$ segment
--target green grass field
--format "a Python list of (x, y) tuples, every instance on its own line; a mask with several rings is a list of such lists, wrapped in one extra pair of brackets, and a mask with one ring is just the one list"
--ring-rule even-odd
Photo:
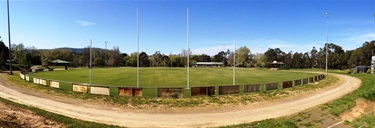
[[(140, 87), (185, 87), (187, 83), (186, 68), (139, 68), (140, 76)], [(289, 70), (281, 71), (276, 71), (246, 68), (236, 68), (236, 84), (262, 84), (270, 82), (278, 82), (282, 81), (300, 79), (313, 76), (316, 74), (288, 71)], [(100, 85), (127, 86), (136, 86), (136, 68), (94, 68), (92, 71), (92, 83)], [(233, 68), (190, 68), (190, 85), (193, 86), (220, 85), (232, 85), (233, 75)], [(90, 69), (75, 69), (73, 70), (67, 70), (47, 72), (42, 72), (30, 74), (30, 76), (39, 78), (52, 79), (61, 81), (83, 83), (90, 83)]]

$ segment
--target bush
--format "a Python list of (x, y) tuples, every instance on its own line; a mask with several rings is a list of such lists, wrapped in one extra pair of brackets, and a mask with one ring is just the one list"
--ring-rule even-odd
[(353, 70), (352, 74), (357, 74), (358, 73), (357, 70)]
[(375, 90), (373, 90), (368, 92), (364, 94), (363, 93), (363, 97), (368, 100), (372, 100), (375, 101)]
[(367, 72), (367, 74), (371, 74), (371, 69), (368, 69)]
[(348, 70), (345, 70), (346, 75), (347, 74), (351, 74), (351, 73), (350, 69), (346, 69)]

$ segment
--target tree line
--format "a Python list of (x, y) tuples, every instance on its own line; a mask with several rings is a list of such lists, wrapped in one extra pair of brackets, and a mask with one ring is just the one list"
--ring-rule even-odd
[[(187, 55), (190, 55), (189, 63), (200, 62), (223, 62), (225, 66), (234, 66), (234, 54), (237, 67), (253, 67), (268, 68), (273, 61), (282, 62), (286, 64), (282, 68), (289, 69), (318, 68), (325, 68), (326, 56), (325, 45), (318, 49), (314, 47), (309, 51), (303, 52), (292, 52), (294, 51), (285, 52), (278, 48), (270, 48), (264, 53), (260, 53), (252, 54), (249, 48), (243, 45), (234, 52), (229, 50), (219, 52), (212, 56), (204, 54), (197, 55), (188, 50), (183, 49), (179, 54), (164, 54), (159, 51), (149, 55), (145, 52), (139, 53), (139, 67), (186, 67)], [(39, 50), (33, 46), (27, 47), (22, 44), (12, 44), (12, 58), (14, 62), (22, 66), (27, 67), (34, 65), (46, 65), (53, 60), (59, 59), (71, 62), (71, 66), (89, 66), (90, 50), (89, 46), (84, 48), (83, 49), (82, 53), (76, 53), (68, 49)], [(340, 46), (332, 43), (328, 44), (328, 69), (346, 69), (361, 65), (371, 65), (371, 58), (374, 54), (375, 45), (375, 41), (366, 42), (360, 47), (354, 50), (345, 50)], [(92, 62), (93, 66), (102, 67), (106, 66), (117, 67), (121, 66), (132, 67), (137, 67), (137, 57), (138, 53), (134, 52), (129, 54), (120, 52), (119, 47), (113, 47), (113, 49), (108, 50), (104, 49), (94, 48), (92, 50)], [(0, 39), (0, 66), (4, 67), (9, 57), (9, 49)]]

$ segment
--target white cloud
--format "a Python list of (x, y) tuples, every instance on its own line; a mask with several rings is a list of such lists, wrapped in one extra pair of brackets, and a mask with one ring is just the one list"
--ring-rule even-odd
[(94, 22), (79, 20), (77, 20), (76, 23), (80, 24), (82, 26), (91, 26), (96, 24)]
[(375, 39), (375, 34), (373, 33), (366, 33), (368, 34), (364, 34), (350, 37), (342, 39), (343, 40), (339, 40), (335, 42), (332, 43), (337, 44), (343, 47), (343, 49), (348, 50), (352, 50), (357, 48), (361, 46), (362, 46), (363, 43), (367, 41), (370, 41)]

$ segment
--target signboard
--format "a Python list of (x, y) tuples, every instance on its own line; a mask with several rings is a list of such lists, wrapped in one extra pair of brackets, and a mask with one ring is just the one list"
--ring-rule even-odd
[(50, 87), (59, 88), (59, 82), (55, 81), (50, 81)]
[(38, 78), (34, 78), (33, 82), (36, 84), (39, 84), (39, 79)]
[(87, 86), (85, 85), (73, 84), (73, 91), (80, 92), (87, 92)]
[(44, 79), (39, 79), (39, 84), (44, 85), (46, 85), (46, 80)]
[(98, 94), (105, 95), (109, 95), (110, 91), (109, 87), (103, 87), (95, 86), (91, 86), (90, 91), (91, 94)]

